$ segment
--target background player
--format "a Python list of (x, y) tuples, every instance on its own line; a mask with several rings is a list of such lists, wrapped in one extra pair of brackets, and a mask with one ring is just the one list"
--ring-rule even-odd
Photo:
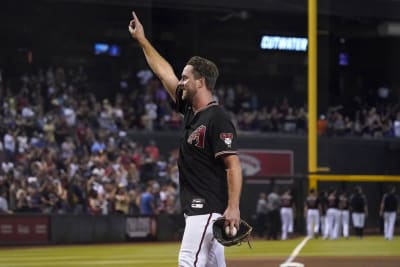
[(352, 219), (355, 232), (356, 236), (360, 238), (364, 237), (363, 236), (363, 231), (365, 223), (366, 218), (368, 215), (367, 200), (360, 186), (356, 186), (354, 192), (353, 196), (351, 198), (350, 203), (352, 214)]
[(338, 207), (338, 201), (335, 189), (331, 189), (328, 194), (327, 201), (328, 199), (328, 204), (327, 202), (328, 207), (326, 215), (326, 219), (325, 225), (324, 234), (323, 238), (326, 239), (328, 238), (333, 239), (338, 239), (339, 221), (340, 217)]
[(304, 215), (306, 219), (307, 235), (308, 237), (312, 238), (319, 232), (320, 218), (320, 202), (318, 197), (314, 189), (310, 189), (309, 193), (306, 199), (304, 209)]
[(219, 73), (215, 63), (200, 57), (192, 57), (187, 63), (182, 72), (181, 81), (177, 78), (170, 64), (158, 53), (145, 36), (143, 27), (134, 12), (128, 28), (132, 36), (136, 39), (142, 48), (148, 64), (153, 71), (161, 81), (175, 103), (176, 109), (184, 115), (184, 125), (183, 136), (181, 140), (178, 160), (181, 204), (185, 215), (186, 224), (179, 256), (179, 266), (225, 266), (224, 247), (213, 238), (212, 229), (212, 221), (222, 215), (226, 218), (230, 231), (239, 226), (240, 219), (239, 202), (242, 183), (242, 172), (236, 148), (237, 138), (235, 128), (222, 108), (213, 100), (212, 93)]
[(292, 233), (293, 231), (293, 216), (295, 208), (292, 194), (290, 189), (288, 189), (282, 194), (281, 199), (281, 218), (282, 228), (281, 239), (285, 241), (288, 237), (288, 233)]
[(396, 197), (395, 192), (396, 190), (394, 186), (389, 189), (389, 191), (383, 196), (382, 201), (380, 207), (380, 216), (383, 216), (384, 226), (384, 235), (385, 239), (390, 240), (394, 239), (393, 238), (396, 218), (396, 214), (398, 209), (398, 200)]
[(347, 196), (347, 193), (343, 191), (339, 193), (338, 201), (338, 205), (340, 218), (340, 225), (339, 229), (341, 230), (343, 237), (348, 238), (349, 238), (349, 219), (350, 215), (349, 208), (349, 200)]

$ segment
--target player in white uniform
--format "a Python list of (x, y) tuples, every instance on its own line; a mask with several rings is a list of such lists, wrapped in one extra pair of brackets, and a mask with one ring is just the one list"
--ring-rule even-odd
[(339, 203), (338, 203), (340, 218), (340, 225), (339, 229), (341, 230), (343, 237), (347, 238), (345, 239), (349, 238), (349, 221), (350, 217), (349, 206), (349, 201), (346, 193), (345, 192), (341, 192), (343, 193), (340, 193), (338, 199)]
[(293, 232), (293, 216), (295, 208), (293, 198), (290, 190), (286, 190), (282, 196), (281, 197), (281, 211), (280, 209), (281, 217), (282, 229), (281, 238), (282, 240), (286, 240), (288, 238), (288, 234)]
[(365, 223), (365, 221), (368, 215), (368, 210), (367, 201), (365, 195), (364, 195), (360, 186), (356, 186), (354, 190), (354, 193), (351, 198), (350, 203), (352, 215), (352, 220), (355, 233), (357, 237), (361, 239), (363, 236), (363, 231)]
[(384, 235), (385, 239), (390, 240), (392, 240), (394, 235), (394, 230), (398, 208), (398, 200), (395, 194), (395, 188), (394, 186), (388, 190), (390, 191), (384, 195), (381, 202), (380, 209), (380, 215), (383, 216), (384, 224)]
[(327, 191), (321, 191), (319, 195), (320, 207), (320, 232), (321, 236), (323, 236), (325, 232), (326, 218), (326, 214), (328, 207), (328, 195)]
[(304, 211), (306, 220), (307, 230), (307, 236), (311, 238), (318, 234), (319, 230), (320, 220), (320, 202), (318, 197), (314, 189), (310, 189), (310, 190), (305, 202)]
[(338, 237), (339, 225), (340, 214), (339, 214), (337, 197), (336, 194), (336, 190), (330, 190), (329, 194), (328, 195), (328, 207), (326, 217), (325, 230), (323, 238), (325, 239), (329, 238), (330, 239), (337, 239)]

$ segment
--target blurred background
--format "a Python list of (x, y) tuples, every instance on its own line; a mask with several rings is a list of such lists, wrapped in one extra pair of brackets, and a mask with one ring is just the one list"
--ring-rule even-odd
[[(40, 1), (4, 1), (1, 13), (2, 48), (1, 57), (5, 77), (14, 77), (24, 70), (28, 71), (37, 66), (84, 66), (91, 75), (91, 82), (97, 82), (103, 87), (113, 85), (117, 87), (122, 71), (134, 72), (145, 66), (141, 52), (130, 38), (126, 29), (131, 15), (131, 10), (135, 9), (145, 25), (147, 35), (174, 66), (179, 74), (187, 59), (194, 54), (206, 55), (217, 62), (221, 70), (220, 84), (244, 83), (272, 102), (275, 96), (286, 96), (303, 104), (305, 100), (306, 87), (307, 55), (306, 51), (269, 50), (260, 48), (262, 36), (307, 37), (307, 1), (229, 1), (147, 1)], [(362, 97), (369, 94), (374, 97), (378, 88), (384, 86), (389, 88), (394, 98), (399, 96), (398, 64), (399, 28), (398, 2), (394, 0), (353, 1), (319, 1), (318, 32), (319, 84), (319, 107), (323, 112), (330, 105), (340, 105), (356, 96)], [(94, 50), (96, 44), (108, 44), (110, 51), (103, 52)], [(95, 90), (106, 95), (110, 90)]]

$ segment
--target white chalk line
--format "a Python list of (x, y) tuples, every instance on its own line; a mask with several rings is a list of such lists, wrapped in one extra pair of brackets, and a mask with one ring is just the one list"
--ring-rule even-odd
[(293, 261), (297, 256), (308, 241), (309, 239), (310, 241), (310, 237), (306, 236), (298, 246), (293, 250), (291, 254), (282, 265), (284, 265), (288, 266), (289, 264), (289, 263), (293, 262)]

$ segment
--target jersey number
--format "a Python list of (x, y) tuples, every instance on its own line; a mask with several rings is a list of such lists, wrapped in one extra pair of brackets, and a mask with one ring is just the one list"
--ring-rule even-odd
[(204, 143), (206, 128), (206, 126), (202, 125), (197, 128), (197, 129), (193, 131), (187, 140), (187, 141), (189, 144), (193, 144), (198, 147), (203, 149), (204, 147)]

